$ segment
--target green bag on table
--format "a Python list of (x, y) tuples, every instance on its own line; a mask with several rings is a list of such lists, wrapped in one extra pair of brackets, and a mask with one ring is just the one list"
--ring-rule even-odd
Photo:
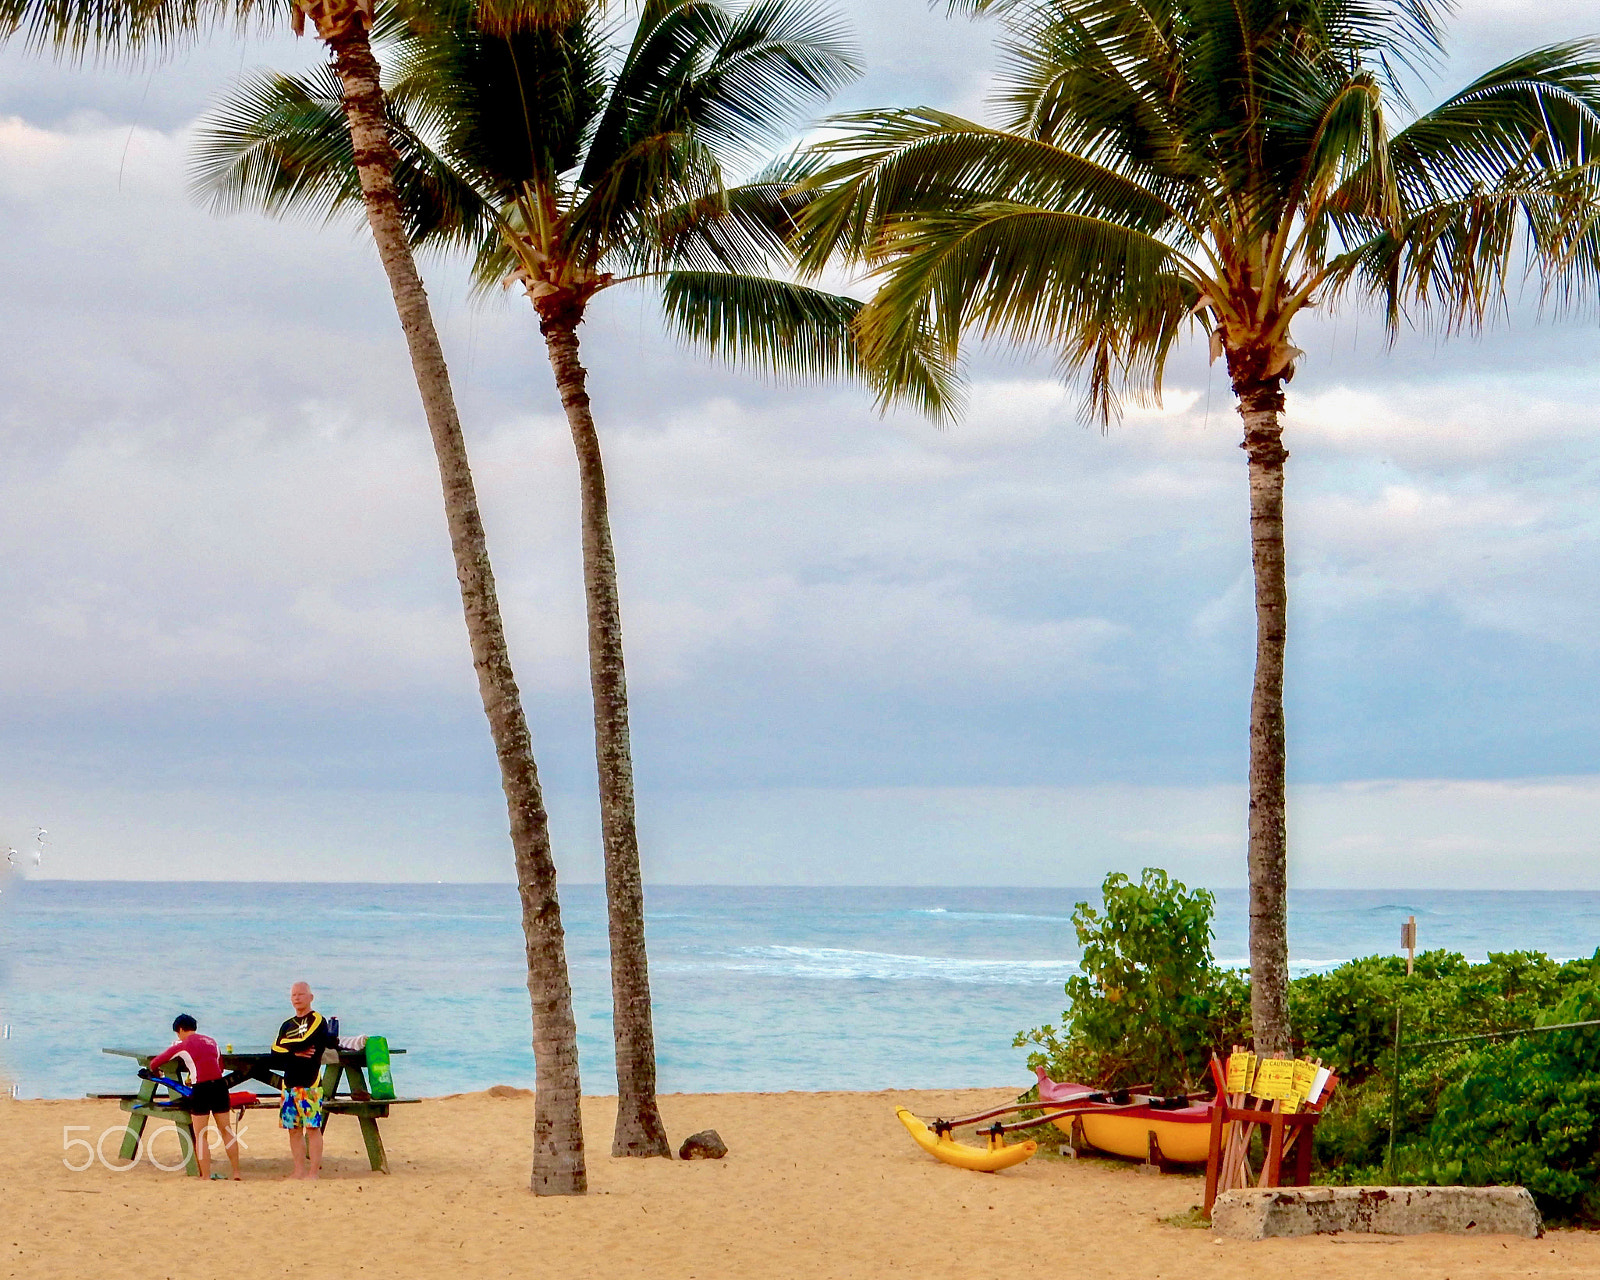
[(371, 1097), (376, 1100), (393, 1100), (396, 1095), (392, 1076), (389, 1050), (386, 1038), (381, 1036), (368, 1036), (366, 1040), (366, 1065)]

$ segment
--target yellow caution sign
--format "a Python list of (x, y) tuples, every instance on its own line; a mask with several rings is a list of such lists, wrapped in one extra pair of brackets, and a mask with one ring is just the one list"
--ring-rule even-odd
[(1266, 1100), (1285, 1100), (1293, 1097), (1293, 1089), (1295, 1061), (1290, 1059), (1266, 1058), (1259, 1062), (1252, 1092), (1256, 1097)]

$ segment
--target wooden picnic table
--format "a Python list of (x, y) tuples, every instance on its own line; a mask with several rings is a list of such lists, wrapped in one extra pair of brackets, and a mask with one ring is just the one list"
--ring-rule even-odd
[[(390, 1106), (420, 1102), (419, 1098), (372, 1099), (366, 1072), (365, 1048), (357, 1050), (326, 1050), (322, 1058), (323, 1069), (320, 1081), (325, 1115), (352, 1115), (357, 1116), (372, 1171), (388, 1173), (389, 1168), (377, 1121), (388, 1116)], [(101, 1094), (93, 1096), (119, 1099), (122, 1110), (130, 1113), (119, 1156), (124, 1162), (134, 1160), (147, 1122), (151, 1117), (171, 1119), (185, 1138), (186, 1170), (191, 1177), (199, 1173), (192, 1119), (181, 1095), (176, 1095), (156, 1081), (142, 1080), (135, 1094)], [(235, 1049), (230, 1046), (220, 1053), (224, 1074), (255, 1066), (266, 1066), (272, 1055), (270, 1047)], [(101, 1049), (104, 1054), (134, 1059), (144, 1069), (163, 1049), (110, 1047)], [(345, 1097), (338, 1096), (342, 1079), (349, 1081)], [(405, 1053), (405, 1049), (390, 1047), (390, 1057)], [(163, 1089), (168, 1096), (158, 1100), (157, 1089)], [(168, 1067), (176, 1071), (182, 1064), (169, 1062)]]

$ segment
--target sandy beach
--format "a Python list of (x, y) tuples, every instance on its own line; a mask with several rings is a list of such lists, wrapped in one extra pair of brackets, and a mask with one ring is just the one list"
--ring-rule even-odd
[[(338, 1119), (329, 1131), (326, 1180), (316, 1186), (283, 1181), (288, 1157), (270, 1111), (248, 1117), (244, 1183), (200, 1183), (141, 1163), (118, 1172), (97, 1161), (82, 1173), (63, 1166), (63, 1126), (86, 1126), (91, 1142), (122, 1119), (114, 1103), (90, 1101), (1, 1102), (0, 1275), (29, 1278), (113, 1275), (130, 1279), (379, 1275), (418, 1279), (440, 1275), (693, 1278), (837, 1278), (1013, 1276), (1256, 1277), (1268, 1270), (1354, 1280), (1381, 1271), (1395, 1277), (1591, 1276), (1600, 1272), (1600, 1233), (1552, 1232), (1545, 1239), (1332, 1237), (1253, 1244), (1214, 1241), (1209, 1232), (1163, 1222), (1198, 1203), (1203, 1185), (1195, 1176), (1147, 1176), (1129, 1164), (1040, 1158), (998, 1176), (967, 1173), (939, 1164), (914, 1148), (892, 1115), (897, 1102), (926, 1114), (957, 1112), (1013, 1096), (1005, 1089), (933, 1093), (701, 1094), (661, 1098), (673, 1141), (714, 1126), (731, 1147), (724, 1162), (613, 1161), (607, 1156), (613, 1104), (602, 1096), (585, 1100), (592, 1193), (585, 1199), (537, 1200), (526, 1191), (532, 1098), (474, 1093), (399, 1108), (384, 1127), (393, 1173), (368, 1171), (354, 1121)], [(155, 1154), (171, 1164), (176, 1143), (168, 1135)]]

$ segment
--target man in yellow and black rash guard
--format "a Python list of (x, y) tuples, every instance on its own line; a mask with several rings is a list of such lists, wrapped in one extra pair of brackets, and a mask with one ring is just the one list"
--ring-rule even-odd
[(313, 994), (306, 982), (296, 982), (289, 993), (295, 1016), (283, 1022), (272, 1047), (271, 1067), (283, 1075), (283, 1094), (279, 1123), (288, 1133), (295, 1179), (315, 1179), (319, 1177), (323, 1146), (324, 1108), (319, 1082), (324, 1051), (337, 1045), (326, 1018), (312, 1008)]

